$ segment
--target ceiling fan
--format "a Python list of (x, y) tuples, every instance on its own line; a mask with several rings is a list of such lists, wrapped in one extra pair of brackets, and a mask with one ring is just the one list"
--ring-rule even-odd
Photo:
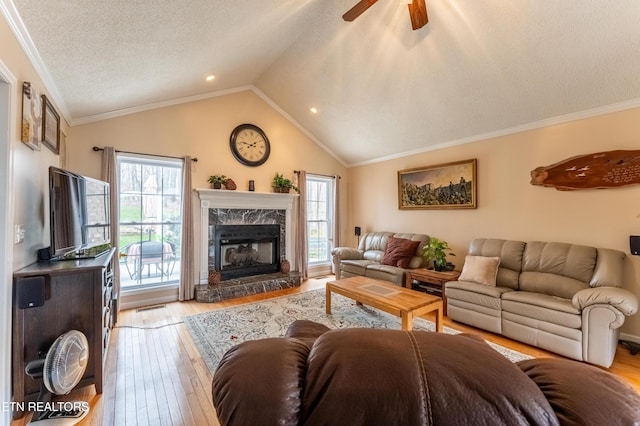
[[(416, 30), (422, 27), (428, 23), (427, 9), (426, 8), (425, 0), (412, 0), (412, 2), (408, 4), (408, 8), (412, 25), (412, 29)], [(379, 0), (361, 0), (342, 16), (344, 20), (350, 22), (354, 20), (363, 13)]]

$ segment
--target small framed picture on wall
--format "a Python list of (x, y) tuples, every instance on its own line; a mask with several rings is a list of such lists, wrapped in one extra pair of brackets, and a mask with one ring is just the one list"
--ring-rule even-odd
[(46, 95), (42, 95), (42, 136), (41, 141), (43, 145), (47, 146), (50, 150), (56, 154), (59, 154), (60, 148), (60, 117), (49, 100)]

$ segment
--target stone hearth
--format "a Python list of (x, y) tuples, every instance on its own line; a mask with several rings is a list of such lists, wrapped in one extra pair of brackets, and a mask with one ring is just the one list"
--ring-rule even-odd
[(196, 286), (196, 301), (204, 303), (220, 302), (224, 300), (289, 288), (300, 286), (301, 282), (301, 278), (299, 272), (292, 272), (288, 274), (277, 273), (238, 278), (223, 281), (219, 284), (213, 285), (201, 284)]

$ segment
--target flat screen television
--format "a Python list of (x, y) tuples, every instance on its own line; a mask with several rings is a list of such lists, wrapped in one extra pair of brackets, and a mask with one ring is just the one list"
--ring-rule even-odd
[(105, 182), (51, 166), (49, 170), (50, 231), (51, 246), (50, 253), (53, 260), (73, 259), (91, 257), (95, 257), (107, 252), (111, 241), (110, 222), (109, 184)]

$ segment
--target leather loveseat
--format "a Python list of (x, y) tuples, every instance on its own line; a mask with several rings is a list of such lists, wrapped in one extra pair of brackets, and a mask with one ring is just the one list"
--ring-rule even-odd
[(466, 263), (459, 281), (445, 283), (447, 314), (449, 318), (578, 360), (606, 367), (612, 365), (618, 340), (619, 330), (626, 316), (636, 314), (639, 300), (632, 293), (620, 288), (626, 255), (621, 251), (554, 242), (528, 242), (493, 239), (475, 239), (470, 245), (468, 259), (487, 258), (499, 258), (499, 265), (493, 275), (495, 283), (487, 285), (464, 279)]
[(330, 331), (322, 325), (306, 321), (296, 321), (290, 327), (286, 337), (247, 341), (232, 348), (223, 357), (214, 375), (212, 387), (213, 401), (221, 426), (243, 425), (348, 425), (353, 426), (386, 425), (595, 425), (623, 425), (640, 424), (640, 397), (631, 387), (611, 374), (593, 366), (563, 359), (535, 359), (513, 363), (501, 355), (479, 338), (472, 335), (449, 335), (441, 333), (379, 329), (343, 329)]
[[(381, 232), (371, 232), (362, 235), (357, 249), (349, 247), (338, 247), (331, 250), (334, 273), (338, 279), (356, 276), (366, 276), (371, 278), (389, 281), (402, 286), (407, 269), (424, 268), (427, 262), (422, 256), (422, 248), (429, 240), (429, 236), (424, 234)], [(408, 248), (409, 252), (399, 253), (404, 249)], [(411, 247), (407, 241), (415, 242)]]

